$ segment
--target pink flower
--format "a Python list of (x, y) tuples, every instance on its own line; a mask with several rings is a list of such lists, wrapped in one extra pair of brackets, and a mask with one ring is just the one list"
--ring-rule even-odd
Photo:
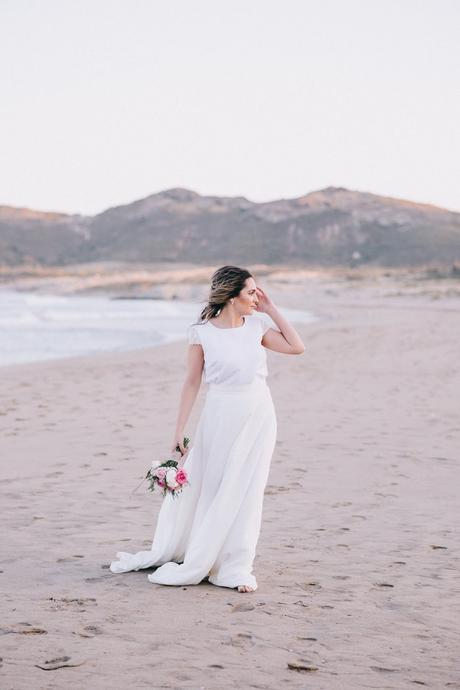
[(157, 482), (160, 487), (164, 487), (165, 485), (165, 481), (162, 479), (158, 479), (158, 482)]
[(187, 475), (186, 471), (182, 468), (181, 468), (177, 471), (176, 476), (176, 481), (181, 485), (187, 482)]
[(159, 480), (164, 478), (166, 474), (166, 469), (162, 467), (158, 467), (153, 473)]

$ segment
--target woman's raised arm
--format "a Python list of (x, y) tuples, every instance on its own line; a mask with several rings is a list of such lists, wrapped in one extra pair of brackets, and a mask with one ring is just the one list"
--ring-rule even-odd
[(280, 312), (265, 292), (261, 288), (257, 288), (258, 304), (258, 311), (264, 312), (272, 319), (279, 328), (280, 332), (270, 328), (264, 335), (262, 339), (262, 345), (268, 349), (285, 354), (301, 354), (306, 350), (303, 342), (296, 330)]

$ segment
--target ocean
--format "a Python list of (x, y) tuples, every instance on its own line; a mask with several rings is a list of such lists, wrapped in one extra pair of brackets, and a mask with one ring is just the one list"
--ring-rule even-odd
[[(103, 352), (128, 351), (186, 339), (186, 328), (198, 319), (202, 305), (178, 300), (167, 300), (126, 298), (121, 299), (97, 296), (52, 295), (4, 290), (0, 290), (0, 366), (57, 359)], [(297, 310), (281, 309), (282, 313), (293, 323), (309, 323), (317, 319), (311, 312)]]

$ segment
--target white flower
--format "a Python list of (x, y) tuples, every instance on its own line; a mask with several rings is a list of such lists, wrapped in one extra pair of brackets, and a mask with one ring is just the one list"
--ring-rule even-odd
[(166, 473), (165, 477), (166, 483), (169, 488), (173, 489), (178, 488), (179, 484), (176, 479), (176, 469), (174, 468), (170, 468)]

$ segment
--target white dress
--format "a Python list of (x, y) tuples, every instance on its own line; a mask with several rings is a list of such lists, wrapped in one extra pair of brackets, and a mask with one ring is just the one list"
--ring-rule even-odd
[(158, 517), (151, 549), (134, 554), (120, 552), (110, 566), (111, 572), (118, 573), (158, 566), (148, 577), (149, 582), (166, 585), (196, 585), (206, 578), (213, 584), (232, 588), (242, 584), (257, 589), (257, 582), (252, 570), (261, 523), (264, 493), (276, 439), (277, 422), (270, 390), (266, 382), (267, 371), (266, 352), (260, 341), (267, 329), (276, 327), (267, 315), (257, 312), (245, 317), (243, 326), (234, 328), (220, 328), (209, 322), (189, 326), (188, 343), (201, 345), (204, 353), (204, 376), (208, 389), (195, 434), (184, 463), (190, 484), (175, 498), (169, 495), (164, 498)]

